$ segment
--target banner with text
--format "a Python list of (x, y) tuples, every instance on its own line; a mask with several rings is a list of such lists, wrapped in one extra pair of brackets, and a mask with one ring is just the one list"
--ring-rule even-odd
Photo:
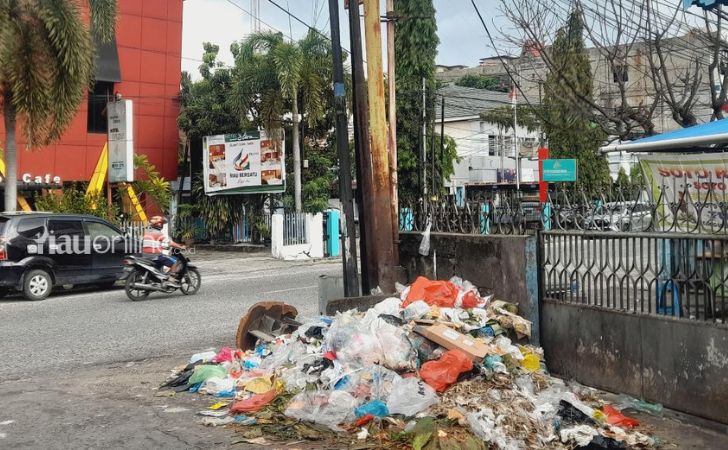
[(282, 135), (279, 139), (269, 138), (265, 132), (256, 130), (241, 133), (210, 136), (205, 137), (203, 143), (203, 163), (206, 194), (210, 195), (248, 193), (279, 193), (285, 191), (285, 170), (284, 141)]
[[(677, 219), (678, 224), (689, 229), (691, 225), (700, 222), (702, 231), (709, 231), (721, 226), (725, 219), (720, 204), (728, 200), (728, 155), (720, 153), (710, 154), (653, 154), (639, 157), (641, 167), (651, 190), (650, 194), (653, 202), (659, 201), (660, 205), (676, 205), (672, 208), (664, 206), (658, 212), (661, 216), (656, 223), (660, 223), (661, 219), (666, 223), (672, 223)], [(672, 217), (672, 209), (677, 211), (677, 218)]]

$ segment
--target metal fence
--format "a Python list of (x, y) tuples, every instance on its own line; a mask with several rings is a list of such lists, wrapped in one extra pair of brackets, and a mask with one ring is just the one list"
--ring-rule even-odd
[(542, 283), (542, 297), (636, 313), (657, 314), (722, 323), (728, 318), (727, 304), (728, 286), (728, 236), (714, 236), (680, 233), (571, 231), (556, 230), (540, 233)]
[(145, 222), (123, 221), (120, 226), (121, 230), (126, 233), (128, 237), (135, 241), (142, 241), (144, 236), (147, 225)]
[(284, 213), (283, 230), (283, 245), (295, 245), (308, 243), (306, 225), (306, 213), (286, 212)]
[[(205, 220), (199, 217), (191, 217), (177, 218), (176, 229), (178, 231), (184, 229), (191, 230), (195, 241), (202, 242), (210, 241), (236, 243), (252, 243), (258, 238), (257, 234), (261, 230), (255, 231), (251, 218), (247, 214), (243, 214), (241, 219), (222, 230), (213, 232), (209, 229)], [(271, 225), (271, 217), (269, 213), (262, 216), (263, 225), (269, 230)]]

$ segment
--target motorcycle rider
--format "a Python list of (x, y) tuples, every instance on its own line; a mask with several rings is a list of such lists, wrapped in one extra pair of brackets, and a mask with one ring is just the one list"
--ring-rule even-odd
[(143, 253), (149, 255), (156, 255), (155, 261), (161, 266), (170, 268), (168, 274), (170, 278), (167, 282), (171, 287), (180, 287), (179, 282), (176, 277), (181, 265), (177, 258), (170, 254), (170, 248), (182, 250), (186, 249), (185, 246), (177, 243), (170, 238), (164, 225), (168, 222), (164, 216), (153, 216), (149, 221), (149, 225), (143, 237)]

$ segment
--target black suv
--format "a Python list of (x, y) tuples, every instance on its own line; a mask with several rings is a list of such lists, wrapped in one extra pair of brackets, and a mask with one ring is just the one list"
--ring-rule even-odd
[(45, 213), (0, 213), (0, 296), (14, 289), (22, 292), (28, 300), (41, 300), (48, 296), (54, 286), (92, 284), (111, 286), (124, 274), (123, 259), (125, 255), (135, 253), (135, 243), (116, 227), (105, 220), (92, 216)]

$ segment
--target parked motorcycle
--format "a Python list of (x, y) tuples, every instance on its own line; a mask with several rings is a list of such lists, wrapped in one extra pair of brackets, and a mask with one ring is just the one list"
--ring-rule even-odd
[(181, 265), (177, 275), (179, 282), (179, 287), (174, 286), (169, 283), (170, 276), (153, 260), (141, 257), (129, 256), (125, 259), (126, 270), (130, 272), (126, 278), (125, 289), (128, 298), (133, 301), (143, 300), (152, 292), (172, 293), (178, 289), (185, 295), (193, 295), (199, 290), (201, 283), (201, 277), (199, 271), (194, 265), (190, 264), (190, 260), (180, 252), (174, 256), (180, 261)]

